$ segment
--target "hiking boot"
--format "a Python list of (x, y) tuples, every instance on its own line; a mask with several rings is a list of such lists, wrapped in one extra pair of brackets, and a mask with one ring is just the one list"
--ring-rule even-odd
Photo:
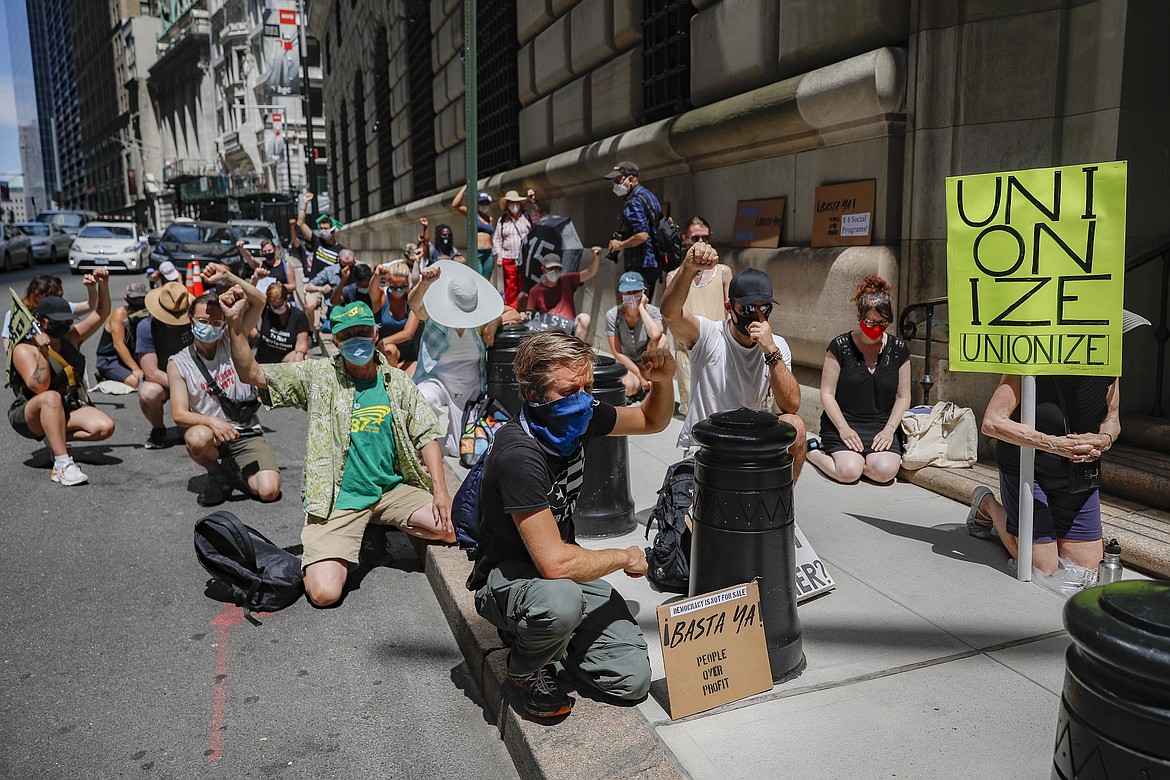
[(222, 480), (218, 475), (214, 476), (208, 475), (203, 487), (198, 496), (197, 502), (200, 506), (207, 507), (212, 507), (222, 504), (226, 498), (226, 492)]
[(162, 449), (168, 446), (166, 435), (166, 427), (162, 428), (152, 428), (144, 447), (147, 449)]
[(75, 486), (88, 482), (88, 477), (81, 470), (74, 461), (70, 460), (68, 464), (61, 468), (54, 466), (51, 475), (51, 480), (65, 486)]
[(545, 667), (530, 675), (523, 676), (511, 675), (512, 681), (522, 693), (522, 705), (529, 714), (537, 717), (550, 718), (566, 715), (572, 710), (573, 700), (560, 690), (550, 665)]
[(988, 487), (980, 485), (976, 487), (972, 495), (970, 503), (971, 507), (966, 519), (966, 527), (969, 535), (975, 538), (987, 540), (991, 539), (995, 531), (993, 523), (989, 520), (979, 516), (979, 508), (986, 497), (992, 495), (992, 491)]

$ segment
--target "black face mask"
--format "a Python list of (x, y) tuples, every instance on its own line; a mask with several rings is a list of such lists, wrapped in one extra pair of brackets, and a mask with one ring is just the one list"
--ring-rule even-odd
[(442, 246), (450, 246), (452, 243), (452, 236), (444, 234), (437, 237), (437, 243)]
[(145, 304), (145, 298), (130, 298), (126, 300), (128, 310), (135, 312), (143, 309)]
[(272, 262), (276, 257), (276, 252), (266, 252), (262, 255), (268, 262)]
[(44, 330), (45, 334), (51, 337), (60, 339), (67, 336), (73, 324), (67, 321), (49, 321)]

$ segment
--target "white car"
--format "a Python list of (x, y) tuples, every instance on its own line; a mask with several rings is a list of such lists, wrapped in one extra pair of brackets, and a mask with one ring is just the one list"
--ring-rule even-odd
[(6, 272), (18, 265), (31, 267), (34, 261), (33, 256), (32, 242), (29, 236), (13, 224), (5, 223), (0, 226), (0, 268)]
[(31, 237), (34, 260), (39, 263), (55, 263), (67, 257), (72, 240), (71, 236), (57, 224), (49, 224), (37, 222), (18, 223), (17, 227)]
[(133, 222), (102, 222), (94, 221), (84, 225), (71, 245), (69, 252), (69, 268), (75, 273), (98, 268), (120, 268), (129, 271), (141, 271), (145, 269), (150, 249), (146, 234)]

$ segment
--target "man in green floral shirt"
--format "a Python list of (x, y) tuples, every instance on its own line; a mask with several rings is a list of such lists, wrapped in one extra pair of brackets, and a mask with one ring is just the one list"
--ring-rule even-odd
[(439, 442), (441, 431), (434, 413), (405, 372), (391, 367), (374, 347), (375, 320), (369, 307), (360, 302), (334, 308), (329, 317), (334, 341), (342, 353), (335, 358), (279, 364), (258, 364), (251, 352), (244, 327), (244, 313), (250, 304), (236, 287), (220, 296), (221, 305), (230, 323), (232, 355), (240, 380), (256, 387), (269, 408), (294, 407), (308, 411), (307, 443), (303, 475), (303, 501), (307, 518), (302, 534), (305, 590), (316, 606), (328, 606), (340, 599), (348, 573), (357, 565), (363, 533), (369, 523), (394, 525), (415, 537), (452, 543), (455, 539), (450, 516), (451, 498), (446, 488)]

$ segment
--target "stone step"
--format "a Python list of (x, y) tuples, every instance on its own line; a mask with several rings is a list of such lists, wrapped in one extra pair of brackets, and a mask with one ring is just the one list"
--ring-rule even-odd
[[(1122, 547), (1124, 565), (1161, 579), (1170, 579), (1170, 512), (1106, 493), (1102, 497), (1102, 520), (1105, 539), (1117, 538)], [(950, 469), (927, 467), (916, 471), (900, 470), (900, 478), (967, 505), (975, 486), (986, 485), (999, 495), (998, 470), (992, 465), (980, 463), (969, 469)]]
[(1170, 509), (1170, 454), (1119, 442), (1103, 456), (1102, 483), (1105, 492), (1146, 505), (1165, 510)]
[(1161, 452), (1170, 453), (1170, 418), (1159, 418), (1146, 415), (1133, 414), (1121, 416), (1122, 433), (1120, 439), (1122, 444)]

